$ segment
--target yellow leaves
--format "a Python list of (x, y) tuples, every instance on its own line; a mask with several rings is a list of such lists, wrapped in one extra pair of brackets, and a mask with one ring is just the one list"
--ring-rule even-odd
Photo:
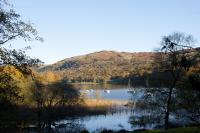
[(55, 82), (61, 79), (57, 74), (50, 71), (48, 71), (43, 73), (37, 74), (37, 77), (42, 83), (46, 84)]
[(0, 68), (0, 70), (2, 73), (9, 74), (12, 78), (16, 80), (23, 79), (24, 79), (24, 77), (22, 73), (13, 66), (4, 66)]
[(194, 74), (192, 73), (199, 74), (200, 76), (200, 64), (196, 65), (198, 66), (192, 67), (190, 68), (189, 71), (188, 70), (186, 74), (189, 75)]

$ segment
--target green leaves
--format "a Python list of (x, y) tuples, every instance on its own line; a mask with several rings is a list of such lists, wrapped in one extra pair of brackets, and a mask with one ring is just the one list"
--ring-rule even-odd
[(30, 67), (43, 63), (38, 59), (33, 59), (28, 56), (25, 55), (25, 51), (21, 50), (17, 50), (13, 49), (13, 50), (2, 48), (0, 48), (0, 66), (10, 65), (14, 66), (18, 69), (25, 74), (30, 74)]
[(0, 1), (1, 2), (0, 7), (0, 46), (5, 44), (10, 41), (15, 39), (20, 38), (24, 39), (26, 41), (36, 40), (43, 41), (43, 39), (39, 36), (37, 31), (32, 25), (30, 22), (25, 22), (21, 20), (20, 15), (15, 12), (12, 8), (4, 9), (2, 3), (2, 1)]

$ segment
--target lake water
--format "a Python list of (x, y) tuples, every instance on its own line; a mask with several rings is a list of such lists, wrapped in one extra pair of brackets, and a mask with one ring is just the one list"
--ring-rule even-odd
[(78, 88), (80, 88), (80, 92), (87, 98), (99, 99), (118, 100), (134, 100), (138, 99), (141, 95), (141, 88), (129, 88), (128, 86), (120, 85), (112, 85), (108, 84), (110, 85), (79, 85)]
[[(134, 126), (133, 126), (129, 123), (129, 119), (132, 114), (133, 113), (131, 108), (127, 107), (121, 107), (120, 111), (117, 111), (113, 113), (110, 113), (103, 115), (86, 116), (78, 118), (75, 119), (75, 123), (85, 129), (86, 129), (91, 132), (97, 132), (100, 130), (104, 129), (119, 130), (123, 129), (128, 130), (132, 130), (137, 129), (142, 127)], [(92, 85), (80, 85), (80, 90), (82, 94), (84, 94), (85, 97), (90, 98), (96, 98), (114, 100), (124, 100), (129, 101), (127, 100), (132, 100), (136, 101), (141, 95), (141, 89), (131, 89), (126, 86), (121, 86), (113, 85), (115, 86), (107, 85), (105, 88), (105, 85), (96, 85), (98, 86)], [(65, 120), (59, 122), (65, 123), (69, 123), (70, 119)]]
[(66, 119), (58, 122), (64, 124), (69, 123), (73, 123), (73, 126), (70, 125), (66, 127), (68, 128), (67, 130), (71, 131), (75, 129), (77, 130), (86, 129), (90, 132), (98, 132), (104, 129), (117, 130), (125, 129), (128, 130), (133, 130), (132, 126), (128, 122), (131, 115), (131, 111), (125, 110), (127, 111), (123, 110), (125, 111), (115, 112), (117, 113), (111, 113), (103, 115), (98, 115), (90, 116), (80, 117), (72, 120), (70, 119)]
[(131, 94), (129, 93), (129, 89), (125, 89), (125, 88), (120, 89), (118, 88), (119, 89), (107, 90), (103, 90), (99, 89), (93, 90), (92, 89), (86, 90), (81, 90), (82, 93), (86, 95), (85, 96), (86, 98), (90, 98), (97, 99), (97, 98), (102, 99), (117, 100), (129, 100), (131, 98)]

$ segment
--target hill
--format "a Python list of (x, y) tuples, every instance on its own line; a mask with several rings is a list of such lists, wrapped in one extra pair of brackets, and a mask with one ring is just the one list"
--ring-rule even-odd
[(151, 63), (153, 59), (155, 53), (151, 52), (141, 52), (133, 53), (127, 52), (105, 51), (98, 51), (100, 52), (96, 52), (84, 55), (68, 58), (65, 59), (57, 62), (51, 65), (41, 67), (37, 70), (40, 72), (49, 72), (47, 71), (53, 72), (57, 74), (62, 77), (64, 77), (68, 79), (68, 81), (75, 82), (95, 82), (116, 81), (121, 79), (125, 79), (130, 74), (135, 72), (139, 74), (146, 73), (151, 70)]

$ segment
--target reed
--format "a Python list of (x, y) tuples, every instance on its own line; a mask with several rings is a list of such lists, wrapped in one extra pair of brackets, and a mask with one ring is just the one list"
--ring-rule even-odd
[(110, 107), (119, 106), (123, 106), (127, 104), (129, 102), (125, 100), (115, 100), (101, 99), (85, 99), (84, 101), (84, 105), (88, 107)]

